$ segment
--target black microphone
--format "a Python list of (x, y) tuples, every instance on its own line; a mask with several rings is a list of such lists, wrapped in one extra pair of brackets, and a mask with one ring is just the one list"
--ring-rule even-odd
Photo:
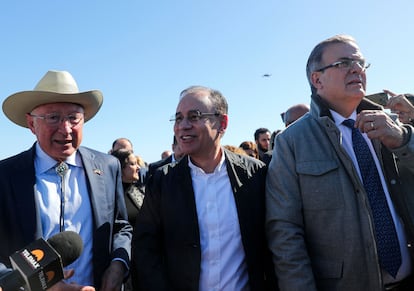
[(47, 241), (41, 238), (35, 241), (24, 248), (16, 252), (9, 257), (14, 270), (0, 278), (0, 286), (3, 291), (13, 291), (18, 290), (22, 287), (26, 290), (32, 291), (45, 290), (49, 288), (64, 278), (63, 268), (73, 262), (79, 257), (83, 250), (83, 243), (81, 238), (76, 232), (70, 231), (66, 231), (56, 234)]

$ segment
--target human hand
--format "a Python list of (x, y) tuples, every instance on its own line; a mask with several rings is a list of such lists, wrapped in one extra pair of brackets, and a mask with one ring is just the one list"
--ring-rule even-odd
[(361, 132), (365, 132), (370, 139), (376, 139), (380, 140), (383, 145), (391, 149), (401, 147), (404, 140), (404, 132), (402, 128), (396, 123), (384, 112), (380, 110), (364, 110), (359, 113), (356, 119), (355, 123), (357, 128), (359, 128)]
[[(67, 283), (63, 281), (60, 281), (47, 290), (52, 291), (95, 291), (95, 288), (91, 286), (82, 286), (75, 283)], [(64, 270), (64, 279), (68, 279), (73, 276), (75, 270), (71, 269), (69, 270)]]
[(398, 95), (388, 90), (384, 90), (384, 92), (391, 96), (388, 101), (385, 107), (391, 110), (391, 112), (398, 114), (399, 120), (403, 123), (411, 123), (412, 120), (414, 120), (414, 107), (410, 101), (402, 94)]
[(126, 272), (126, 268), (122, 262), (120, 261), (112, 261), (110, 265), (106, 270), (103, 276), (102, 280), (102, 284), (101, 291), (117, 291), (121, 290), (122, 285), (124, 277)]

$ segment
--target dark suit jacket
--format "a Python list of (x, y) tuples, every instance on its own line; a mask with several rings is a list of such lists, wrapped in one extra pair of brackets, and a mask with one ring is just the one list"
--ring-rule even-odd
[[(128, 222), (123, 195), (119, 162), (112, 156), (83, 147), (79, 149), (85, 171), (93, 215), (94, 225), (93, 242), (93, 257), (95, 286), (99, 287), (103, 273), (113, 258), (120, 258), (129, 263), (130, 247), (132, 228)], [(36, 239), (42, 237), (40, 222), (37, 215), (34, 196), (35, 176), (34, 162), (35, 152), (35, 145), (32, 148), (15, 156), (0, 161), (0, 262), (10, 266), (9, 255), (24, 247)]]
[(146, 174), (144, 183), (146, 183), (149, 179), (154, 173), (157, 169), (172, 162), (172, 154), (164, 159), (151, 163), (148, 166), (148, 170)]
[[(148, 291), (175, 290), (198, 290), (201, 259), (200, 238), (196, 207), (188, 159), (187, 155), (176, 164), (170, 164), (155, 172), (147, 187), (147, 194), (142, 208), (138, 216), (133, 239), (133, 253), (132, 272), (134, 284), (136, 289)], [(240, 226), (242, 241), (245, 250), (249, 279), (249, 284), (252, 291), (261, 291), (266, 290), (264, 279), (265, 275), (265, 261), (271, 257), (267, 253), (264, 230), (265, 207), (264, 202), (264, 193), (266, 170), (265, 164), (252, 158), (238, 155), (225, 150), (227, 170), (234, 194)], [(273, 276), (271, 270), (269, 276)]]

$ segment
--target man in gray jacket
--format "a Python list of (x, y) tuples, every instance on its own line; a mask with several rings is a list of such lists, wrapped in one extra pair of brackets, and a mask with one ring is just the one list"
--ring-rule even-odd
[[(411, 278), (412, 270), (411, 247), (413, 240), (414, 197), (412, 190), (414, 167), (414, 143), (411, 126), (398, 123), (383, 111), (381, 107), (364, 98), (366, 91), (366, 70), (368, 66), (355, 40), (351, 36), (337, 35), (318, 44), (310, 54), (307, 65), (307, 76), (312, 89), (311, 112), (293, 124), (278, 136), (267, 176), (266, 187), (266, 199), (267, 205), (266, 230), (280, 290), (374, 291), (383, 290), (414, 290)], [(360, 153), (365, 154), (366, 161), (360, 160)], [(372, 165), (367, 167), (367, 159)], [(368, 179), (366, 172), (372, 174)]]

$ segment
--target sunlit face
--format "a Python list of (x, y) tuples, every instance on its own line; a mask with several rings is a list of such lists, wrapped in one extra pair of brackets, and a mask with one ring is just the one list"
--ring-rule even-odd
[(139, 170), (140, 168), (137, 162), (137, 158), (134, 154), (130, 154), (127, 160), (123, 169), (122, 170), (122, 181), (126, 183), (131, 183), (135, 182), (139, 180)]
[[(174, 124), (174, 132), (179, 146), (183, 154), (187, 154), (193, 158), (205, 158), (211, 156), (211, 152), (217, 152), (220, 147), (220, 135), (223, 134), (227, 126), (227, 115), (214, 116), (215, 109), (211, 101), (208, 96), (208, 92), (202, 91), (197, 91), (199, 92), (190, 93), (184, 96), (179, 103), (176, 112), (176, 116), (182, 117), (182, 121)], [(202, 113), (210, 113), (211, 115), (202, 117), (197, 121), (192, 121), (187, 118), (190, 113), (197, 110)]]
[(53, 158), (58, 161), (64, 160), (78, 149), (82, 141), (84, 118), (82, 118), (78, 124), (74, 125), (72, 124), (66, 119), (61, 120), (58, 124), (54, 125), (48, 124), (47, 121), (38, 117), (34, 117), (31, 115), (42, 116), (50, 114), (57, 114), (63, 117), (66, 117), (78, 113), (82, 113), (84, 112), (83, 108), (79, 105), (71, 103), (51, 103), (36, 107), (30, 114), (26, 114), (26, 120), (29, 127), (33, 134), (35, 134), (38, 142), (43, 151)]
[[(339, 112), (344, 107), (356, 108), (357, 106), (365, 95), (366, 85), (366, 70), (358, 64), (354, 64), (349, 68), (332, 67), (320, 72), (312, 72), (312, 83), (317, 89), (317, 93), (330, 104), (333, 109)], [(322, 62), (324, 66), (343, 60), (349, 59), (354, 60), (363, 60), (364, 58), (357, 45), (353, 43), (337, 43), (327, 46), (322, 57)]]
[(260, 133), (257, 142), (259, 148), (263, 151), (267, 151), (269, 148), (270, 143), (270, 139), (271, 135), (270, 132)]

